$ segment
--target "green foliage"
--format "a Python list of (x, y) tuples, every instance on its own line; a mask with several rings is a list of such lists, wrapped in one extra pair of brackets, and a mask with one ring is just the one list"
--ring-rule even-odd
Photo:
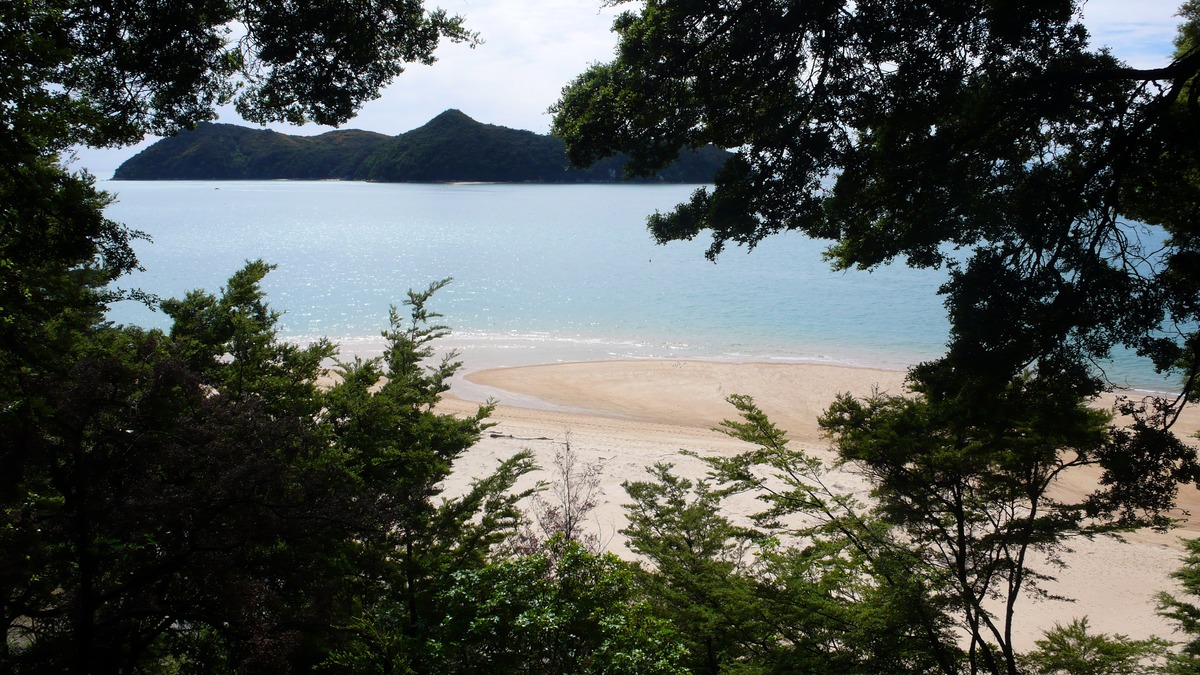
[[(275, 267), (259, 260), (250, 262), (231, 277), (220, 298), (201, 290), (192, 291), (183, 299), (169, 299), (162, 302), (162, 309), (173, 321), (170, 336), (186, 360), (188, 367), (209, 385), (236, 397), (255, 395), (276, 412), (303, 417), (316, 414), (319, 403), (316, 394), (317, 379), (324, 371), (322, 362), (334, 355), (335, 349), (327, 340), (319, 340), (304, 348), (277, 339), (276, 324), (281, 314), (270, 309), (260, 286), (261, 280)], [(283, 410), (288, 404), (299, 404), (299, 409)]]
[(1168, 664), (1168, 673), (1194, 673), (1200, 670), (1200, 608), (1195, 603), (1195, 598), (1200, 597), (1200, 540), (1194, 539), (1186, 541), (1186, 554), (1183, 560), (1183, 566), (1172, 574), (1182, 588), (1182, 598), (1167, 592), (1160, 593), (1157, 597), (1159, 614), (1173, 622), (1179, 631), (1186, 635), (1189, 639), (1179, 654), (1172, 655)]
[(547, 542), (542, 552), (493, 563), (483, 569), (455, 574), (454, 584), (445, 594), (446, 616), (441, 627), (441, 642), (437, 650), (439, 672), (513, 672), (641, 674), (686, 672), (679, 664), (684, 654), (673, 625), (651, 614), (647, 598), (637, 584), (629, 564), (608, 553), (593, 554), (579, 544), (556, 535)]
[[(692, 671), (714, 673), (740, 668), (748, 672), (958, 672), (960, 657), (945, 609), (950, 606), (913, 554), (881, 520), (870, 518), (852, 498), (832, 492), (823, 481), (825, 470), (820, 461), (788, 447), (785, 437), (747, 397), (732, 397), (743, 419), (724, 423), (728, 433), (757, 446), (744, 454), (706, 459), (722, 489), (713, 489), (707, 480), (696, 483), (674, 476), (667, 465), (658, 465), (651, 471), (656, 481), (626, 484), (626, 489), (635, 500), (630, 508), (629, 546), (654, 566), (643, 575), (659, 612), (682, 629), (692, 655)], [(726, 498), (739, 493), (754, 494), (767, 506), (752, 517), (756, 530), (735, 525), (719, 513)]]
[(1093, 634), (1089, 632), (1087, 618), (1074, 620), (1066, 626), (1057, 624), (1036, 642), (1037, 649), (1023, 656), (1021, 661), (1027, 672), (1037, 675), (1139, 675), (1162, 671), (1159, 667), (1150, 663), (1161, 659), (1169, 644), (1162, 639), (1132, 640), (1124, 635)]
[(308, 669), (339, 645), (346, 650), (370, 640), (380, 607), (388, 607), (408, 664), (420, 663), (429, 649), (429, 629), (444, 617), (438, 597), (457, 571), (482, 568), (520, 520), (514, 483), (534, 467), (527, 453), (518, 454), (453, 498), (440, 497), (442, 484), (463, 452), (477, 441), (489, 408), (461, 420), (433, 410), (456, 364), (449, 359), (426, 367), (433, 341), (447, 333), (424, 303), (445, 281), (409, 297), (411, 324), (394, 315), (385, 359), (345, 367), (343, 382), (325, 392), (314, 383), (333, 347), (321, 342), (305, 349), (280, 343), (259, 283), (270, 266), (254, 261), (234, 275), (219, 297), (200, 292), (164, 304), (177, 322), (170, 336), (128, 328), (94, 328), (60, 369), (22, 377), (23, 406), (11, 415), (8, 440), (22, 442), (3, 494), (4, 527), (0, 531), (0, 614), (6, 635), (0, 666), (8, 672), (117, 672), (177, 667), (196, 671)]
[(50, 158), (13, 156), (12, 162), (0, 165), (0, 279), (0, 360), (6, 373), (16, 374), (24, 363), (50, 363), (64, 350), (69, 350), (77, 337), (102, 319), (103, 304), (124, 296), (109, 285), (138, 266), (130, 242), (145, 236), (105, 218), (103, 212), (111, 198), (96, 191), (91, 176), (66, 174)]
[[(633, 172), (650, 173), (687, 148), (707, 144), (738, 149), (713, 182), (670, 214), (654, 214), (648, 224), (660, 243), (712, 233), (711, 258), (731, 243), (753, 247), (772, 234), (793, 231), (832, 241), (826, 255), (836, 269), (872, 268), (899, 258), (915, 267), (945, 267), (950, 276), (941, 288), (951, 325), (946, 355), (910, 370), (911, 398), (876, 395), (862, 402), (841, 397), (823, 419), (843, 459), (867, 473), (879, 505), (876, 517), (913, 545), (910, 566), (919, 582), (937, 590), (971, 639), (967, 656), (971, 670), (1017, 673), (1010, 633), (1018, 598), (1048, 574), (1025, 564), (1031, 551), (1054, 555), (1071, 535), (1139, 525), (1167, 526), (1178, 485), (1198, 479), (1196, 449), (1171, 432), (1181, 407), (1197, 397), (1200, 312), (1200, 114), (1194, 2), (1185, 3), (1177, 55), (1161, 69), (1136, 70), (1089, 46), (1077, 0), (1044, 3), (950, 2), (697, 3), (651, 0), (625, 11), (613, 24), (621, 42), (613, 61), (592, 66), (564, 90), (552, 126), (577, 164), (628, 151)], [(753, 415), (729, 429), (764, 449), (717, 465), (737, 485), (766, 492), (769, 518), (801, 510), (819, 514), (843, 536), (875, 531), (881, 524), (847, 517), (855, 508), (823, 489), (816, 465), (778, 449), (782, 437)], [(1180, 396), (1124, 403), (1125, 429), (1085, 406), (1110, 384), (1098, 365), (1118, 346), (1130, 347), (1180, 379)], [(1100, 488), (1079, 503), (1058, 503), (1046, 491), (1062, 473), (1087, 464), (1102, 468)], [(996, 617), (984, 609), (985, 599), (998, 599)], [(775, 482), (760, 480), (758, 470), (772, 470)]]
[[(961, 402), (927, 395), (918, 372), (909, 382), (918, 394), (910, 397), (875, 395), (863, 401), (841, 395), (821, 419), (821, 425), (833, 434), (840, 458), (865, 474), (871, 482), (879, 516), (901, 529), (913, 548), (913, 559), (934, 586), (945, 591), (971, 640), (970, 658), (990, 672), (1017, 672), (1016, 654), (1011, 641), (1018, 599), (1026, 593), (1044, 594), (1041, 582), (1053, 579), (1054, 567), (1063, 567), (1059, 556), (1071, 536), (1095, 534), (1165, 520), (1158, 493), (1160, 483), (1173, 487), (1180, 476), (1173, 465), (1157, 466), (1138, 460), (1150, 453), (1109, 427), (1109, 415), (1087, 407), (1079, 398), (1051, 387), (1053, 379), (1021, 378), (985, 411), (964, 411)], [(1095, 492), (1073, 503), (1051, 497), (1056, 480), (1071, 471), (1094, 464), (1107, 470)], [(1050, 563), (1050, 569), (1033, 568), (1029, 558), (1035, 551)], [(999, 601), (996, 613), (987, 608), (989, 598)], [(1185, 462), (1186, 471), (1195, 471), (1193, 462)], [(1119, 497), (1112, 494), (1115, 484), (1121, 486)]]
[(386, 352), (380, 359), (340, 364), (340, 383), (329, 391), (322, 414), (333, 451), (352, 474), (366, 497), (370, 529), (358, 536), (359, 554), (353, 565), (358, 572), (352, 620), (343, 625), (346, 645), (330, 663), (365, 668), (364, 654), (373, 654), (373, 667), (383, 672), (425, 672), (434, 631), (447, 612), (439, 597), (450, 585), (456, 572), (484, 567), (495, 548), (513, 535), (522, 515), (515, 504), (530, 493), (511, 491), (517, 480), (536, 467), (527, 451), (503, 461), (492, 474), (474, 480), (464, 494), (448, 498), (440, 495), (457, 459), (479, 438), (491, 409), (483, 405), (473, 417), (457, 418), (436, 413), (434, 408), (459, 365), (452, 352), (430, 366), (426, 363), (434, 354), (433, 343), (449, 331), (436, 321), (440, 316), (425, 305), (432, 295), (450, 281), (433, 282), (425, 291), (408, 293), (406, 319), (393, 308)]
[(309, 418), (271, 414), (271, 408), (291, 409), (300, 403), (281, 394), (270, 402), (209, 386), (167, 337), (134, 329), (100, 329), (55, 371), (29, 374), (22, 382), (25, 409), (11, 432), (23, 442), (13, 482), (2, 503), (6, 518), (1, 599), (7, 646), (0, 659), (6, 670), (25, 671), (115, 672), (172, 657), (193, 658), (215, 651), (249, 667), (282, 658), (285, 663), (304, 663), (307, 638), (300, 626), (328, 624), (340, 571), (339, 559), (362, 522), (353, 505), (338, 496), (349, 485), (341, 468), (322, 460), (322, 436)]
[[(161, 136), (215, 117), (215, 107), (232, 101), (245, 118), (260, 122), (277, 121), (341, 124), (411, 62), (430, 63), (440, 38), (474, 43), (476, 36), (464, 28), (461, 19), (440, 11), (426, 12), (421, 2), (369, 0), (350, 8), (339, 2), (298, 5), (273, 0), (245, 3), (211, 0), (184, 6), (132, 3), (110, 11), (96, 11), (91, 5), (70, 0), (14, 0), (0, 11), (6, 55), (1, 96), (18, 107), (5, 109), (16, 116), (2, 135), (25, 134), (34, 147), (52, 154), (79, 143), (96, 146), (136, 142), (148, 131)], [(235, 27), (244, 34), (233, 37)]]
[[(851, 494), (834, 489), (825, 481), (828, 470), (820, 460), (790, 446), (783, 431), (774, 425), (749, 397), (734, 395), (729, 400), (741, 414), (741, 420), (723, 422), (725, 432), (754, 446), (753, 450), (731, 457), (706, 460), (729, 491), (755, 494), (767, 507), (752, 516), (758, 525), (771, 530), (775, 539), (793, 544), (764, 549), (765, 578), (782, 581), (782, 588), (772, 588), (764, 597), (783, 600), (771, 616), (792, 617), (795, 622), (782, 631), (799, 630), (824, 658), (854, 672), (956, 672), (962, 658), (951, 631), (953, 602), (944, 584), (921, 565), (920, 551), (896, 534), (888, 520), (872, 513)], [(804, 650), (786, 656), (794, 664)]]
[(1186, 396), (1170, 403), (1177, 409), (1198, 384), (1195, 331), (1200, 314), (1200, 236), (1200, 110), (1192, 84), (1200, 71), (1200, 49), (1190, 37), (1195, 31), (1195, 3), (1186, 3), (1177, 58), (1160, 69), (1136, 70), (1089, 46), (1079, 1), (1005, 4), (993, 0), (718, 4), (653, 0), (622, 13), (612, 26), (621, 40), (614, 60), (592, 66), (565, 89), (555, 109), (553, 132), (567, 140), (569, 157), (581, 166), (618, 152), (629, 152), (636, 173), (653, 172), (685, 149), (709, 144), (738, 150), (714, 182), (672, 213), (651, 216), (650, 228), (661, 243), (712, 233), (711, 257), (731, 243), (753, 247), (774, 233), (795, 231), (832, 241), (827, 256), (836, 268), (872, 268), (899, 258), (916, 267), (948, 266), (951, 278), (942, 288), (951, 322), (945, 395), (975, 397), (983, 407), (1026, 371), (1100, 389), (1104, 374), (1094, 366), (1117, 345), (1130, 346), (1180, 378)]
[[(623, 158), (613, 158), (587, 170), (569, 167), (562, 140), (548, 136), (476, 122), (457, 110), (448, 110), (418, 129), (393, 137), (361, 131), (336, 131), (312, 137), (296, 136), (223, 124), (201, 124), (196, 130), (161, 140), (123, 163), (113, 175), (118, 180), (215, 179), (351, 179), (390, 182), (441, 182), (464, 181), (512, 182), (614, 182), (622, 179)], [(728, 153), (709, 147), (685, 154), (653, 176), (652, 181), (707, 183), (728, 157)]]
[(747, 571), (746, 552), (758, 533), (735, 525), (720, 514), (720, 495), (710, 490), (707, 482), (694, 483), (671, 472), (671, 465), (657, 464), (649, 470), (654, 481), (627, 482), (623, 485), (633, 502), (625, 506), (630, 525), (621, 532), (628, 538), (627, 547), (653, 565), (653, 571), (643, 574), (642, 582), (658, 613), (677, 627), (691, 658), (685, 663), (691, 671), (713, 673), (751, 653), (756, 640), (768, 630), (760, 624), (754, 594), (754, 579)]

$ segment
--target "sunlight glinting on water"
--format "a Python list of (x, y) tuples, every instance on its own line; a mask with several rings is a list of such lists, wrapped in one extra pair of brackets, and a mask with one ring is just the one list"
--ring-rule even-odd
[[(139, 287), (166, 298), (198, 287), (215, 293), (246, 259), (260, 258), (279, 266), (263, 283), (273, 308), (283, 311), (281, 335), (301, 342), (325, 335), (342, 343), (344, 352), (370, 351), (386, 326), (388, 306), (402, 303), (409, 289), (421, 290), (440, 278), (455, 278), (430, 304), (456, 332), (453, 341), (468, 363), (482, 366), (611, 358), (696, 358), (838, 363), (899, 369), (942, 352), (948, 327), (937, 290), (945, 274), (893, 265), (871, 272), (831, 272), (820, 256), (825, 244), (796, 235), (771, 236), (752, 252), (730, 247), (715, 264), (704, 259), (706, 240), (656, 246), (643, 225), (649, 213), (668, 210), (696, 189), (689, 185), (427, 185), (332, 182), (107, 182), (101, 186), (119, 196), (109, 216), (152, 235), (154, 244), (138, 243), (137, 252), (147, 271), (122, 280), (120, 287)], [(167, 318), (132, 303), (118, 303), (109, 314), (117, 322), (165, 328)], [(1135, 373), (1132, 382), (1154, 384), (1144, 365), (1119, 363), (1117, 370)]]

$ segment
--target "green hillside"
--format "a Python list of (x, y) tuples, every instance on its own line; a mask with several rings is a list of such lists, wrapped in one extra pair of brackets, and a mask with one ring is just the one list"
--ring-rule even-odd
[(389, 138), (385, 135), (357, 130), (335, 131), (312, 137), (302, 137), (226, 124), (205, 123), (191, 131), (161, 140), (123, 163), (113, 174), (116, 180), (210, 180), (273, 179), (309, 179), (352, 178), (365, 157)]
[[(479, 122), (457, 110), (448, 110), (419, 128), (394, 137), (358, 130), (336, 131), (310, 137), (292, 135), (225, 124), (208, 123), (174, 137), (161, 140), (123, 163), (114, 174), (115, 180), (309, 180), (332, 179), (389, 182), (616, 182), (623, 179), (624, 157), (610, 157), (585, 170), (568, 167), (563, 140), (554, 137)], [(650, 180), (685, 183), (709, 183), (729, 154), (714, 147), (688, 153)]]

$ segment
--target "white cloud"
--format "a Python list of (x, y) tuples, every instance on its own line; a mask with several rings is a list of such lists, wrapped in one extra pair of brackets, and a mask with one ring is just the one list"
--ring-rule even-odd
[(1181, 0), (1087, 0), (1082, 9), (1083, 19), (1092, 35), (1092, 44), (1109, 47), (1115, 56), (1138, 68), (1154, 68), (1167, 64), (1174, 49), (1173, 42), (1180, 19), (1176, 16)]
[(458, 0), (438, 4), (446, 10), (466, 16), (468, 27), (480, 32), (484, 43), (471, 50), (463, 45), (445, 45), (439, 49), (438, 62), (431, 67), (418, 66), (409, 69), (388, 88), (381, 99), (367, 105), (352, 125), (392, 134), (415, 128), (446, 108), (457, 108), (483, 122), (543, 132), (550, 128), (546, 109), (556, 101), (563, 86), (592, 62), (610, 59), (617, 40), (609, 30), (615, 11), (599, 9), (599, 0), (527, 0), (519, 3), (496, 0)]

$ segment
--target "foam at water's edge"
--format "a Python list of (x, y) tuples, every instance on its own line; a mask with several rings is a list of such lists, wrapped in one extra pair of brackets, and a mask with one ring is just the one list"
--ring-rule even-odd
[[(439, 357), (455, 350), (464, 366), (452, 382), (457, 393), (479, 388), (464, 381), (463, 376), (481, 370), (560, 363), (614, 360), (682, 360), (826, 365), (901, 371), (920, 361), (918, 357), (904, 358), (896, 355), (862, 352), (830, 353), (816, 349), (806, 352), (800, 350), (736, 348), (704, 345), (681, 341), (666, 342), (575, 336), (560, 336), (542, 332), (510, 333), (467, 332), (451, 334), (434, 345)], [(383, 355), (387, 342), (380, 336), (344, 336), (330, 339), (339, 346), (339, 359), (348, 359), (354, 357), (371, 358)], [(1117, 392), (1135, 398), (1158, 395), (1172, 395), (1176, 392), (1165, 382), (1161, 384), (1135, 383)], [(317, 339), (310, 336), (287, 336), (289, 340), (303, 345)], [(487, 396), (468, 396), (482, 400)]]
[[(778, 349), (724, 348), (720, 345), (709, 346), (685, 342), (656, 342), (589, 337), (563, 337), (545, 333), (507, 334), (467, 333), (454, 334), (440, 340), (435, 346), (440, 354), (457, 351), (467, 371), (554, 363), (605, 360), (647, 360), (670, 359), (736, 362), (805, 363), (904, 370), (911, 362), (893, 358), (874, 357), (868, 354), (833, 354), (815, 350), (807, 352)], [(387, 344), (381, 336), (350, 336), (330, 339), (338, 345), (341, 359), (356, 356), (367, 358), (381, 355)], [(306, 345), (316, 338), (309, 336), (289, 336), (289, 340)]]

